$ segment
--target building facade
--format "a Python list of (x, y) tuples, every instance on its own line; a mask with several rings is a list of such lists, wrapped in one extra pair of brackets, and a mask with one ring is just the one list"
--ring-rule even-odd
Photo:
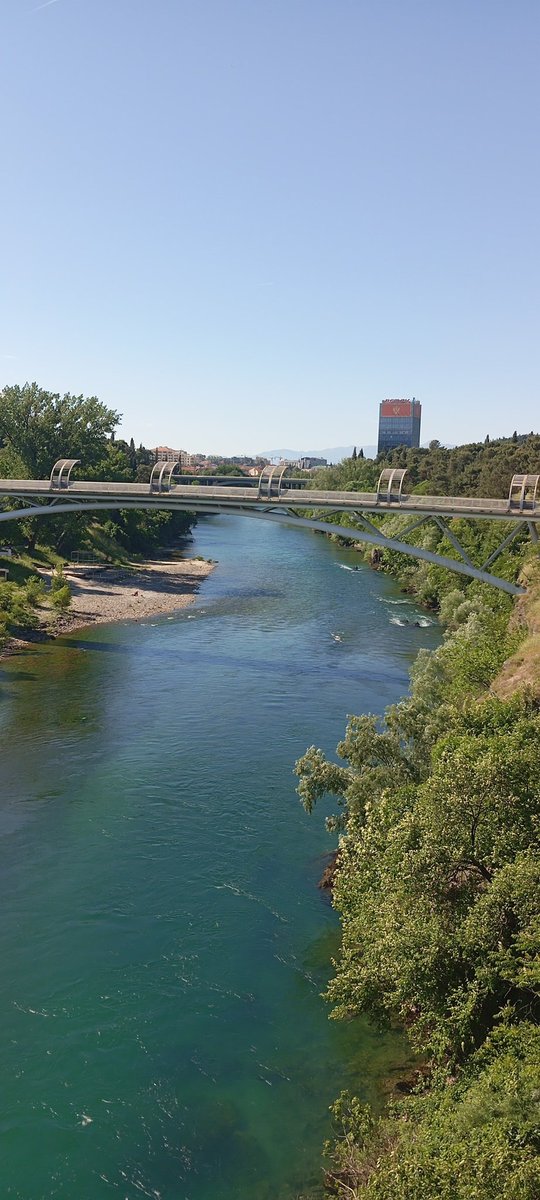
[(191, 465), (193, 456), (182, 450), (176, 450), (167, 446), (159, 446), (153, 449), (153, 453), (156, 461), (175, 461), (179, 462), (182, 467)]
[(386, 399), (380, 404), (379, 413), (378, 453), (389, 451), (399, 446), (414, 447), (419, 447), (420, 441), (421, 411), (421, 404), (414, 399)]
[(324, 467), (328, 465), (326, 459), (322, 457), (304, 456), (295, 463), (296, 467), (301, 470), (311, 470), (320, 467)]

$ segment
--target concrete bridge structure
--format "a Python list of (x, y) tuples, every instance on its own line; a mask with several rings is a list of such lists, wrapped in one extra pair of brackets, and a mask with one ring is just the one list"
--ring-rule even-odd
[[(540, 519), (540, 475), (514, 475), (507, 499), (430, 496), (406, 492), (406, 470), (383, 469), (376, 491), (370, 493), (323, 491), (306, 486), (310, 481), (289, 476), (287, 463), (265, 468), (259, 479), (230, 476), (209, 478), (181, 477), (179, 462), (159, 462), (154, 465), (149, 483), (114, 483), (72, 479), (72, 474), (79, 460), (61, 459), (54, 465), (49, 480), (0, 480), (0, 497), (13, 507), (0, 512), (0, 522), (68, 513), (133, 508), (190, 511), (212, 515), (231, 513), (308, 528), (403, 553), (487, 583), (513, 595), (525, 589), (492, 573), (489, 569), (518, 534), (538, 543)], [(450, 524), (453, 519), (494, 521), (500, 524), (502, 538), (485, 562), (475, 565)], [(411, 532), (427, 522), (434, 522), (451, 544), (458, 557), (454, 559), (406, 542)], [(409, 517), (396, 537), (386, 536), (376, 519), (389, 514)], [(355, 521), (354, 526), (329, 523), (322, 518), (328, 514), (346, 514)], [(309, 509), (311, 517), (298, 515)]]

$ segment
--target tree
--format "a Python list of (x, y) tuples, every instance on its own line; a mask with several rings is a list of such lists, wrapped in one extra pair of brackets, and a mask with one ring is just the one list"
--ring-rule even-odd
[(0, 443), (20, 459), (31, 477), (47, 477), (56, 459), (64, 456), (81, 459), (86, 468), (93, 466), (106, 456), (107, 441), (120, 419), (119, 413), (107, 407), (96, 398), (52, 393), (41, 388), (35, 383), (5, 387), (0, 394)]
[(208, 476), (222, 475), (242, 477), (243, 473), (242, 469), (229, 461), (223, 461), (218, 464), (217, 470), (213, 469), (206, 469), (200, 472), (201, 475)]
[(357, 460), (357, 453), (356, 446), (353, 447), (352, 456), (352, 460), (355, 461)]
[(105, 481), (124, 482), (130, 482), (134, 479), (135, 467), (130, 464), (130, 452), (128, 444), (119, 440), (106, 442), (103, 458), (93, 467), (85, 469), (86, 478)]
[[(415, 1048), (435, 1059), (461, 1061), (480, 1044), (508, 1005), (515, 1014), (537, 1011), (538, 897), (540, 863), (535, 855), (540, 808), (540, 716), (535, 698), (519, 695), (506, 702), (492, 697), (474, 704), (478, 666), (474, 661), (479, 638), (487, 649), (505, 633), (494, 634), (498, 620), (485, 613), (486, 638), (472, 616), (432, 655), (421, 659), (414, 673), (411, 696), (386, 712), (386, 725), (367, 715), (351, 717), (344, 740), (337, 747), (339, 762), (331, 762), (313, 746), (297, 764), (300, 797), (307, 811), (326, 795), (335, 795), (341, 812), (327, 823), (341, 832), (339, 869), (334, 888), (334, 904), (342, 915), (343, 935), (338, 969), (328, 991), (336, 1017), (365, 1012), (380, 1022), (396, 1019), (406, 1026)], [(482, 665), (482, 693), (501, 665), (500, 661)]]
[(455, 1081), (443, 1071), (433, 1080), (429, 1091), (406, 1097), (374, 1122), (373, 1115), (357, 1098), (343, 1092), (332, 1109), (338, 1139), (325, 1147), (332, 1165), (326, 1181), (340, 1200), (449, 1200), (536, 1200), (540, 1192), (540, 1159), (538, 1153), (538, 1065), (540, 1054), (540, 1030), (533, 1022), (523, 1021), (517, 1028), (502, 1023)]

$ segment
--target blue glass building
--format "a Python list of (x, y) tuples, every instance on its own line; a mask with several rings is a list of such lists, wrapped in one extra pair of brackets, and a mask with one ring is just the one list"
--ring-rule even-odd
[(387, 399), (380, 403), (378, 442), (378, 453), (391, 450), (399, 446), (414, 447), (419, 447), (420, 441), (421, 411), (421, 403), (414, 399)]

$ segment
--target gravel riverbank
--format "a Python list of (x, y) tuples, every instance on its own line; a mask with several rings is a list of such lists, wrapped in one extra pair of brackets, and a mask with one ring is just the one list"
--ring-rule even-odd
[[(207, 577), (215, 564), (199, 559), (174, 561), (168, 560), (147, 562), (141, 565), (65, 567), (64, 573), (72, 591), (72, 602), (68, 612), (57, 616), (44, 608), (42, 624), (39, 629), (28, 633), (28, 638), (11, 638), (2, 649), (2, 655), (14, 653), (31, 642), (41, 641), (95, 624), (105, 624), (129, 620), (140, 620), (181, 609), (192, 603), (201, 581)], [(47, 581), (50, 576), (50, 572), (40, 572)]]

